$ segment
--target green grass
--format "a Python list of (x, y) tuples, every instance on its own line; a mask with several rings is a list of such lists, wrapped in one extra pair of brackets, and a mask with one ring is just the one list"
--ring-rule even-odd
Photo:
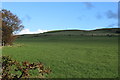
[[(76, 36), (45, 36), (41, 37), (33, 37), (35, 38), (29, 37), (25, 37), (17, 39), (14, 46), (12, 47), (4, 47), (3, 50), (3, 55), (8, 55), (12, 57), (14, 59), (20, 61), (25, 61), (36, 62), (40, 61), (46, 65), (48, 67), (50, 66), (51, 70), (52, 68), (52, 73), (47, 77), (56, 78), (113, 78), (118, 77), (118, 41), (117, 37), (100, 37)], [(34, 75), (36, 74), (34, 73), (33, 73)]]

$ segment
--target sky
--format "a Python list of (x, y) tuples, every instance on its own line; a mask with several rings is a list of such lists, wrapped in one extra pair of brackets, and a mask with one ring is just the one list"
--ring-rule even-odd
[(3, 2), (119, 2), (119, 0), (0, 0)]
[(25, 27), (22, 31), (17, 34), (27, 34), (40, 33), (52, 30), (60, 30), (71, 29), (86, 30), (90, 30), (102, 28), (113, 28), (118, 27), (118, 3), (116, 2), (3, 2), (2, 4), (2, 8), (9, 10), (14, 14), (18, 16), (22, 21), (22, 23)]

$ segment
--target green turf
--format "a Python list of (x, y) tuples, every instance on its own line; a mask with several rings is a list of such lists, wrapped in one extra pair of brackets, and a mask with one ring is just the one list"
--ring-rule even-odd
[[(17, 39), (14, 46), (12, 47), (4, 47), (3, 50), (3, 55), (8, 55), (12, 57), (14, 59), (20, 61), (25, 61), (36, 62), (40, 61), (46, 65), (48, 67), (50, 66), (51, 70), (52, 68), (52, 73), (47, 77), (54, 78), (113, 78), (118, 77), (118, 41), (117, 37), (104, 37), (80, 36), (45, 36), (41, 37), (31, 37), (21, 38)], [(34, 73), (33, 73), (34, 75), (36, 74)]]

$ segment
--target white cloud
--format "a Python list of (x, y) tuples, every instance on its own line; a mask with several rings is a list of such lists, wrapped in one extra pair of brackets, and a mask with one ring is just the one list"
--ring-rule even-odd
[(96, 29), (107, 28), (105, 27), (97, 27), (93, 28), (93, 30)]
[(96, 29), (107, 28), (120, 28), (117, 26), (114, 26), (110, 27), (96, 27), (92, 29)]
[(120, 28), (119, 26), (114, 26), (111, 28)]
[(50, 30), (43, 30), (39, 29), (36, 31), (31, 31), (28, 29), (24, 29), (21, 31), (16, 35), (27, 34), (32, 34), (43, 33), (48, 31)]

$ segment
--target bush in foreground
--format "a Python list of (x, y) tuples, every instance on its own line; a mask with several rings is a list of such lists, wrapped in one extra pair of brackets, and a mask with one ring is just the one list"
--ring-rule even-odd
[[(38, 78), (44, 78), (44, 74), (48, 74), (52, 71), (48, 68), (47, 70), (41, 62), (37, 63), (30, 63), (26, 61), (24, 62), (18, 62), (14, 60), (13, 60), (8, 56), (2, 56), (2, 80), (14, 80), (12, 79), (18, 80), (23, 78), (26, 79), (31, 77), (33, 75), (30, 75), (30, 71), (36, 70), (40, 73), (36, 76), (38, 76)], [(19, 75), (17, 74), (19, 71)], [(14, 71), (14, 73), (11, 72)]]

